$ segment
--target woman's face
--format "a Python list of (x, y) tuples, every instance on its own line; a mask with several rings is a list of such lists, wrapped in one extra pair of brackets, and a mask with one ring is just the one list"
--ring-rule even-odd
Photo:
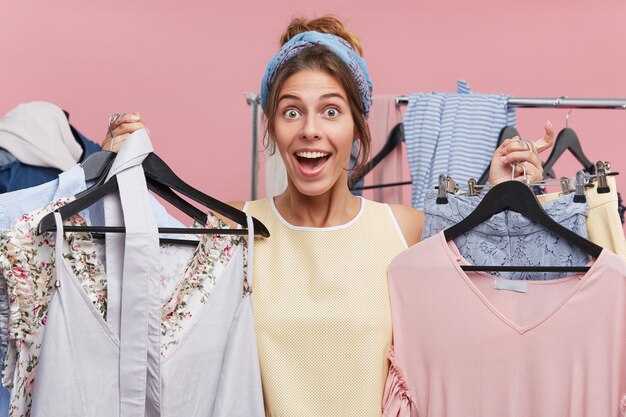
[(290, 182), (301, 193), (308, 196), (322, 195), (335, 187), (347, 187), (349, 161), (353, 140), (355, 136), (355, 126), (345, 90), (335, 78), (325, 72), (304, 70), (294, 74), (285, 81), (278, 95), (278, 106), (275, 123), (275, 142), (285, 164)]

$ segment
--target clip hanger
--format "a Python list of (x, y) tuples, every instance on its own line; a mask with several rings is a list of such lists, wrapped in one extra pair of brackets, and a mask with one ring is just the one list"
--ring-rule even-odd
[(561, 194), (565, 195), (569, 194), (572, 190), (570, 187), (570, 178), (568, 177), (561, 177), (559, 181), (560, 181), (561, 190)]
[(438, 191), (437, 195), (436, 204), (446, 204), (448, 203), (447, 194), (447, 189), (448, 183), (447, 179), (450, 178), (443, 174), (440, 174), (439, 176), (437, 189)]
[(586, 203), (585, 187), (587, 180), (585, 173), (581, 170), (576, 172), (575, 187), (575, 191), (574, 202), (579, 203)]
[[(607, 180), (607, 163), (603, 161), (596, 161), (596, 173), (598, 176), (598, 180), (597, 193), (602, 194), (609, 193), (610, 191)], [(610, 171), (610, 164), (609, 162), (608, 167)]]
[(477, 186), (477, 182), (474, 178), (470, 178), (467, 183), (468, 187), (468, 191), (467, 195), (470, 196), (479, 196), (480, 192), (481, 191), (483, 187)]

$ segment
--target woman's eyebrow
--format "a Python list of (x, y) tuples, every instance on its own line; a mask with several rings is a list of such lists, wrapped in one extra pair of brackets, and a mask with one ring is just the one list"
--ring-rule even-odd
[(332, 93), (328, 93), (321, 96), (320, 95), (320, 99), (336, 98), (340, 98), (341, 100), (346, 101), (345, 97), (339, 93), (334, 93), (334, 92)]
[(291, 94), (284, 94), (279, 97), (279, 102), (285, 99), (301, 100), (299, 97)]

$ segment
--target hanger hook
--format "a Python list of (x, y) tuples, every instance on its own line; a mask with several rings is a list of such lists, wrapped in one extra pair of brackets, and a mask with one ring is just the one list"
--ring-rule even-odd
[(574, 109), (571, 109), (567, 112), (566, 117), (566, 128), (570, 127), (569, 126), (569, 117), (573, 110)]

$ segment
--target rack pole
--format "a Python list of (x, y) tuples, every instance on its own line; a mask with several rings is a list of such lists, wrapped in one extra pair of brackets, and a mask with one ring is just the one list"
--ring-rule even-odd
[[(604, 109), (613, 109), (626, 110), (626, 99), (620, 98), (570, 98), (566, 97), (550, 98), (517, 98), (511, 97), (508, 101), (508, 106), (532, 108), (567, 108)], [(403, 105), (407, 105), (409, 101), (409, 96), (398, 96), (396, 99), (396, 104)]]
[(251, 107), (252, 120), (251, 137), (251, 153), (252, 151), (251, 160), (251, 201), (256, 200), (257, 196), (257, 182), (258, 184), (257, 173), (258, 165), (257, 160), (258, 130), (258, 117), (259, 95), (254, 93), (246, 92), (245, 94), (247, 102)]

